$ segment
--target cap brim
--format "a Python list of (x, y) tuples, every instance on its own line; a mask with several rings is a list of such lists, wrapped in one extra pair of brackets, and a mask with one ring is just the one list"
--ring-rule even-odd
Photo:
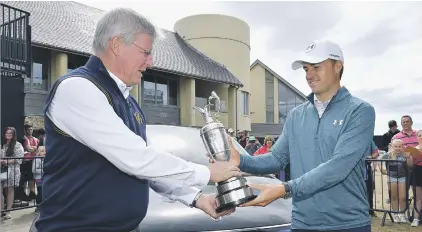
[(310, 56), (306, 56), (301, 59), (299, 59), (293, 62), (292, 65), (292, 69), (295, 70), (303, 68), (304, 63), (315, 64), (320, 63), (328, 59), (329, 58), (314, 57)]

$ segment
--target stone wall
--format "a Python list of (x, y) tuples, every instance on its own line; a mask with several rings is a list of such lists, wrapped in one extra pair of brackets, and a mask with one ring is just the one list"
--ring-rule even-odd
[(42, 116), (27, 116), (25, 119), (25, 125), (26, 123), (30, 123), (32, 124), (34, 129), (37, 129), (44, 128), (44, 117)]

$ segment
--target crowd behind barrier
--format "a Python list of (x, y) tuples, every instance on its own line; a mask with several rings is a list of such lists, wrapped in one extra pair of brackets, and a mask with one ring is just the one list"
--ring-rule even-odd
[[(44, 157), (42, 156), (34, 156), (32, 157), (3, 157), (1, 165), (1, 186), (2, 192), (1, 199), (3, 204), (1, 208), (2, 214), (13, 211), (24, 209), (37, 207), (41, 200), (41, 184), (40, 180), (43, 173), (42, 165)], [(35, 187), (36, 197), (30, 197), (29, 187), (25, 180), (27, 175), (33, 175), (33, 179), (35, 180), (36, 189)], [(24, 160), (30, 160), (32, 173), (24, 173), (28, 170), (22, 170), (19, 165), (11, 164), (7, 165), (8, 162), (14, 160), (17, 164), (22, 162)]]
[[(366, 159), (366, 171), (371, 178), (366, 180), (368, 193), (368, 198), (370, 206), (370, 211), (384, 213), (381, 222), (381, 226), (384, 226), (387, 214), (392, 222), (407, 223), (412, 222), (415, 215), (415, 211), (421, 216), (421, 207), (417, 207), (417, 200), (415, 192), (416, 178), (410, 178), (413, 171), (417, 165), (421, 165), (422, 161), (417, 162), (409, 166), (406, 162), (407, 161), (386, 159)], [(403, 168), (405, 173), (404, 177), (389, 177), (386, 168), (393, 164), (397, 164), (400, 163)]]

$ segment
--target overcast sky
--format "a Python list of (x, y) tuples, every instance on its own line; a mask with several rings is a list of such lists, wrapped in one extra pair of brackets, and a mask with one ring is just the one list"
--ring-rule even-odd
[(117, 7), (131, 7), (150, 19), (161, 28), (173, 31), (173, 26), (176, 21), (186, 16), (207, 13), (225, 14), (237, 17), (247, 22), (251, 30), (251, 62), (259, 59), (305, 94), (309, 94), (310, 90), (305, 80), (305, 73), (301, 70), (295, 71), (291, 70), (291, 63), (313, 40), (322, 39), (329, 39), (337, 43), (342, 47), (345, 58), (345, 70), (342, 80), (342, 85), (346, 86), (352, 94), (362, 98), (370, 103), (375, 107), (377, 115), (375, 134), (385, 133), (388, 129), (387, 122), (393, 118), (399, 123), (402, 115), (409, 114), (414, 118), (414, 129), (422, 129), (422, 71), (421, 67), (422, 59), (422, 2), (251, 2), (216, 2), (198, 1), (194, 2), (172, 1), (119, 1), (78, 1), (100, 9), (107, 10)]

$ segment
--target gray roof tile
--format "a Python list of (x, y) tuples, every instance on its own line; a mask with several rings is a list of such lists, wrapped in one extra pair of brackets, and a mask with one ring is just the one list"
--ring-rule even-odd
[[(91, 46), (96, 23), (102, 15), (104, 11), (88, 6), (79, 3), (66, 1), (20, 1), (12, 2), (0, 1), (2, 3), (27, 11), (31, 14), (30, 19), (30, 24), (32, 27), (32, 42), (35, 44), (44, 45), (49, 47), (67, 50), (87, 55), (91, 55), (92, 51)], [(167, 30), (163, 30), (164, 38), (157, 40), (154, 44), (153, 57), (154, 65), (153, 69), (170, 72), (199, 79), (229, 84), (239, 86), (243, 85), (227, 68), (211, 59), (188, 44), (176, 33)]]

